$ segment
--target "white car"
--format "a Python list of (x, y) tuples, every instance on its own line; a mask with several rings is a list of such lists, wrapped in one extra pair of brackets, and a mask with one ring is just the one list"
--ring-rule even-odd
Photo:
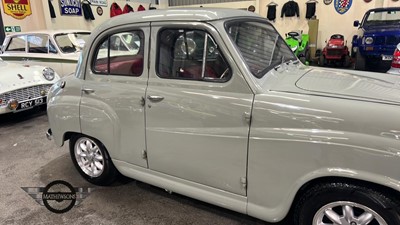
[(400, 43), (399, 43), (396, 48), (393, 54), (393, 58), (390, 70), (387, 71), (387, 73), (391, 74), (400, 75)]
[(51, 86), (61, 78), (56, 74), (54, 70), (48, 67), (39, 66), (23, 65), (5, 62), (0, 59), (0, 114), (5, 114), (7, 113), (24, 111), (40, 105), (46, 104), (47, 94)]
[(90, 34), (90, 31), (82, 30), (59, 30), (55, 31), (49, 30), (45, 30), (41, 31), (37, 31), (21, 33), (15, 33), (7, 36), (3, 42), (1, 58), (5, 61), (10, 61), (23, 64), (48, 66), (54, 69), (60, 76), (64, 76), (73, 73), (75, 70), (80, 53), (86, 41)]

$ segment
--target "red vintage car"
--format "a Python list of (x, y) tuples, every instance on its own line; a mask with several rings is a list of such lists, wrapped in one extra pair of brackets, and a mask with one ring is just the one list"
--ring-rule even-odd
[(329, 41), (327, 41), (327, 44), (324, 48), (321, 55), (319, 57), (319, 64), (320, 66), (324, 66), (329, 64), (334, 65), (340, 65), (345, 67), (349, 66), (351, 62), (349, 54), (349, 50), (344, 39), (344, 36), (340, 34), (335, 34), (331, 36)]

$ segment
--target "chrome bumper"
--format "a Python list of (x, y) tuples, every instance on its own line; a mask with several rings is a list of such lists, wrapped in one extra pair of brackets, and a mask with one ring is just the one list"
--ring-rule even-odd
[(48, 129), (46, 133), (46, 137), (48, 140), (52, 140), (52, 133), (51, 129)]

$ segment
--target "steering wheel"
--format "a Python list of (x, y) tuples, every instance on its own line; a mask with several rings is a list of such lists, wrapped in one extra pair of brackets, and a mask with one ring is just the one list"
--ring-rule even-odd
[(294, 31), (290, 32), (289, 31), (288, 35), (293, 38), (296, 38), (294, 37), (298, 36), (300, 35), (296, 32), (292, 32)]

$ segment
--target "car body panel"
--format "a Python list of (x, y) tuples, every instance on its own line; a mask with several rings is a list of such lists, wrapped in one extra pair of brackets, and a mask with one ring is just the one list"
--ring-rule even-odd
[[(91, 67), (86, 67), (85, 80), (83, 83), (83, 90), (87, 89), (96, 90), (92, 93), (83, 93), (81, 102), (80, 113), (81, 126), (82, 132), (94, 137), (107, 137), (107, 139), (102, 141), (109, 151), (112, 158), (122, 160), (138, 166), (147, 167), (147, 160), (141, 156), (146, 149), (145, 142), (145, 117), (144, 119), (145, 111), (142, 104), (142, 98), (144, 97), (148, 78), (148, 70), (143, 70), (142, 76), (134, 77), (111, 75), (103, 75), (93, 74)], [(150, 33), (149, 24), (139, 24), (129, 26), (130, 29), (141, 29), (147, 37)], [(150, 44), (145, 40), (143, 63), (148, 65), (148, 51)], [(92, 46), (99, 44), (99, 40), (106, 36), (109, 32), (118, 32), (111, 29), (102, 33), (97, 41)], [(105, 125), (106, 129), (102, 128)]]
[[(163, 96), (163, 100), (157, 103), (147, 101), (146, 114), (146, 135), (149, 165), (150, 169), (184, 179), (237, 194), (246, 195), (245, 189), (239, 180), (246, 177), (247, 151), (247, 141), (249, 129), (249, 121), (246, 121), (245, 114), (251, 114), (253, 94), (245, 82), (231, 59), (232, 64), (233, 78), (223, 83), (173, 79), (161, 79), (156, 75), (155, 64), (151, 64), (149, 81), (146, 96)], [(194, 26), (198, 29), (207, 30), (218, 43), (223, 43), (219, 33), (211, 26), (205, 24), (193, 23), (153, 23), (152, 32), (158, 33), (160, 28)], [(219, 48), (224, 56), (228, 55), (226, 47), (220, 44)], [(156, 62), (156, 52), (154, 48), (151, 62)], [(151, 42), (156, 44), (156, 38)], [(190, 147), (186, 146), (190, 142)]]
[(55, 142), (57, 146), (63, 146), (65, 138), (66, 132), (81, 133), (81, 129), (79, 113), (79, 107), (81, 100), (82, 85), (83, 81), (79, 79), (72, 75), (70, 75), (62, 78), (52, 86), (48, 95), (47, 104), (47, 113), (50, 115), (58, 115), (55, 117), (50, 117), (48, 118), (50, 126), (52, 129), (52, 135)]
[[(399, 178), (393, 166), (398, 160), (398, 154), (400, 150), (398, 137), (400, 133), (398, 130), (399, 122), (381, 117), (382, 111), (396, 111), (399, 105), (381, 105), (374, 103), (378, 107), (371, 108), (368, 102), (293, 93), (283, 93), (276, 91), (271, 91), (265, 94), (256, 95), (253, 110), (253, 117), (249, 145), (248, 198), (249, 206), (248, 210), (250, 215), (253, 211), (257, 216), (274, 217), (279, 220), (285, 216), (288, 209), (287, 205), (293, 201), (296, 192), (302, 184), (319, 177), (339, 176), (362, 180), (366, 178), (370, 181), (384, 185), (388, 182), (393, 182), (392, 188), (399, 184)], [(267, 193), (261, 192), (268, 186)], [(370, 166), (379, 164), (379, 168)], [(269, 214), (268, 216), (262, 215), (261, 212)]]
[[(45, 98), (50, 88), (50, 86), (60, 79), (56, 73), (54, 79), (50, 81), (44, 78), (43, 73), (45, 67), (41, 66), (32, 66), (10, 63), (0, 60), (0, 100), (0, 114), (4, 113), (17, 112), (24, 109), (10, 110), (7, 106), (9, 100), (14, 99), (18, 100), (19, 104), (23, 102), (28, 103), (32, 101), (36, 101), (36, 105), (40, 105), (47, 103)], [(29, 109), (33, 107), (28, 107), (25, 109)], [(44, 91), (42, 94), (38, 93)]]
[(400, 42), (396, 47), (395, 52), (394, 50), (393, 56), (391, 68), (387, 71), (387, 73), (395, 75), (400, 75)]
[[(101, 141), (108, 151), (117, 169), (124, 175), (173, 191), (268, 221), (275, 222), (282, 220), (294, 204), (293, 200), (303, 185), (320, 178), (341, 177), (374, 183), (400, 192), (399, 158), (400, 120), (395, 119), (399, 112), (399, 76), (360, 72), (348, 72), (332, 69), (323, 70), (305, 66), (297, 61), (288, 61), (274, 67), (260, 78), (254, 77), (235, 44), (225, 30), (225, 22), (230, 19), (241, 20), (251, 19), (269, 23), (253, 13), (221, 9), (175, 9), (123, 15), (113, 18), (96, 28), (85, 47), (75, 76), (64, 78), (55, 85), (49, 97), (49, 122), (57, 143), (61, 145), (67, 132), (83, 133)], [(161, 28), (180, 27), (205, 30), (212, 36), (221, 49), (232, 71), (232, 78), (225, 82), (169, 79), (157, 77), (158, 32)], [(128, 28), (142, 27), (146, 36), (144, 72), (141, 77), (98, 76), (92, 70), (93, 54), (105, 33), (124, 31)], [(94, 93), (82, 94), (86, 89), (93, 89)], [(152, 103), (148, 97), (162, 97)], [(67, 83), (63, 90), (58, 88), (63, 81)], [(141, 106), (141, 93), (144, 101)]]
[(355, 97), (360, 98), (364, 98), (367, 100), (383, 101), (398, 104), (400, 104), (400, 89), (395, 88), (397, 80), (390, 76), (384, 74), (379, 78), (366, 74), (362, 76), (344, 72), (345, 71), (338, 71), (335, 73), (327, 73), (325, 70), (314, 69), (303, 75), (296, 83), (296, 86), (302, 89), (321, 94), (329, 94), (342, 95), (348, 98)]

